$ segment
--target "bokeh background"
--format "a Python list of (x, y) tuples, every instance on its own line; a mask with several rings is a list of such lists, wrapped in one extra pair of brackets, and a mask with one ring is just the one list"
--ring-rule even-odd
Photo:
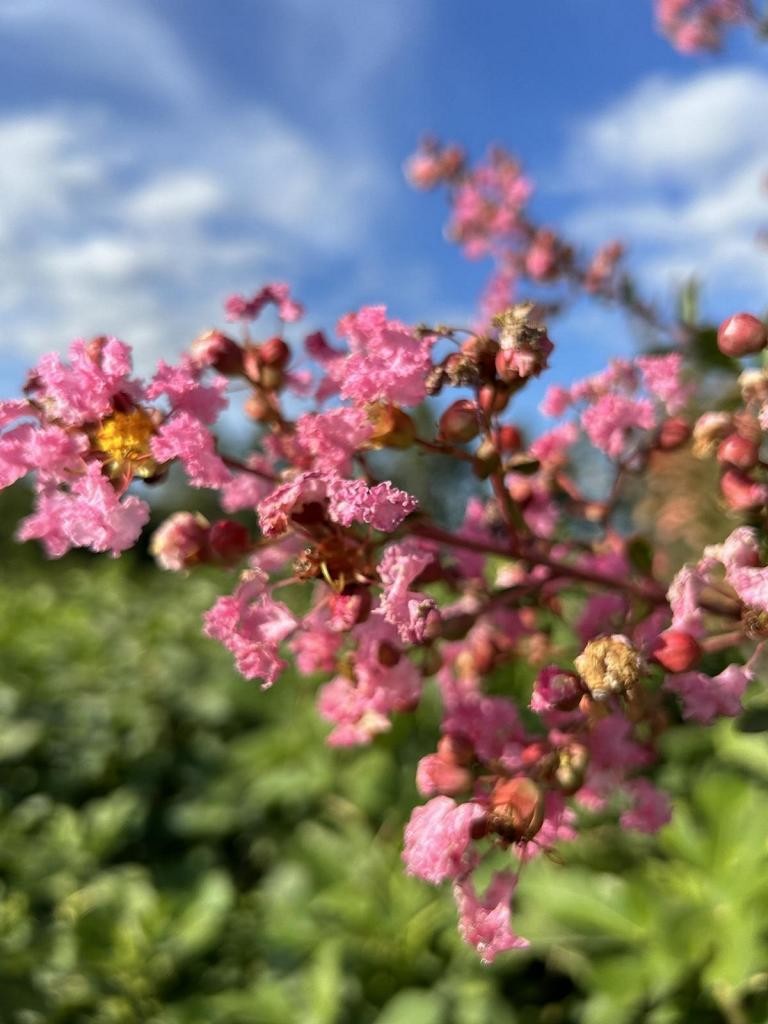
[[(207, 569), (185, 579), (158, 572), (142, 549), (117, 561), (76, 554), (54, 563), (11, 539), (30, 497), (19, 488), (3, 495), (0, 513), (0, 1024), (678, 1024), (762, 1024), (768, 1020), (768, 713), (758, 696), (739, 723), (669, 731), (661, 780), (675, 798), (675, 820), (656, 838), (628, 837), (606, 821), (568, 850), (564, 866), (542, 859), (522, 873), (517, 924), (533, 948), (483, 968), (458, 939), (451, 897), (402, 875), (401, 829), (417, 797), (412, 775), (417, 757), (433, 749), (438, 712), (431, 699), (365, 752), (329, 750), (311, 700), (317, 680), (287, 676), (268, 694), (235, 675), (228, 655), (199, 634), (199, 616), (233, 581)], [(488, 267), (464, 262), (440, 234), (446, 210), (440, 198), (410, 193), (401, 165), (426, 130), (463, 142), (478, 156), (495, 140), (518, 152), (537, 183), (534, 212), (589, 247), (616, 236), (629, 242), (632, 268), (647, 294), (663, 305), (694, 271), (701, 281), (704, 316), (764, 307), (767, 261), (754, 236), (768, 219), (759, 181), (768, 167), (768, 66), (756, 45), (736, 35), (718, 58), (681, 58), (655, 33), (646, 0), (542, 0), (538, 4), (436, 0), (232, 0), (219, 4), (181, 0), (0, 0), (0, 391), (13, 396), (34, 357), (79, 335), (114, 333), (135, 345), (141, 369), (172, 356), (203, 329), (221, 323), (225, 295), (288, 279), (308, 308), (308, 328), (325, 326), (360, 303), (384, 301), (402, 320), (469, 320)], [(636, 342), (611, 311), (578, 303), (557, 325), (552, 382), (592, 371)], [(685, 529), (669, 498), (705, 501), (713, 483), (681, 462), (655, 478), (641, 513), (685, 553)], [(165, 494), (156, 501), (156, 522), (173, 499), (208, 512), (206, 495)], [(713, 502), (705, 529), (723, 530)], [(522, 414), (535, 423), (533, 399)]]

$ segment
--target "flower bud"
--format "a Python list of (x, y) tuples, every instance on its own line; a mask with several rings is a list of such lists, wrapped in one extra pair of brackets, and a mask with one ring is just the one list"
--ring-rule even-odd
[(281, 369), (285, 368), (291, 357), (291, 351), (285, 340), (278, 336), (274, 336), (260, 346), (260, 355), (262, 363), (266, 366), (275, 367)]
[(445, 410), (440, 418), (438, 436), (444, 441), (452, 443), (464, 443), (472, 440), (478, 435), (480, 427), (477, 408), (474, 402), (464, 399), (456, 401)]
[(247, 398), (244, 405), (244, 413), (251, 419), (256, 422), (268, 422), (272, 417), (274, 412), (268, 400), (263, 394), (257, 393), (252, 393)]
[(692, 453), (697, 458), (706, 458), (715, 452), (718, 445), (733, 429), (733, 417), (727, 412), (708, 412), (699, 417), (693, 428), (693, 436)]
[(732, 509), (738, 511), (744, 511), (764, 505), (768, 500), (768, 487), (753, 480), (741, 471), (734, 468), (727, 468), (723, 474), (720, 481), (721, 493), (727, 505)]
[(752, 469), (759, 460), (759, 445), (753, 441), (737, 433), (732, 433), (719, 446), (717, 452), (717, 458), (719, 462), (729, 464), (743, 470)]
[(718, 347), (723, 354), (735, 358), (739, 358), (762, 351), (768, 343), (768, 333), (763, 323), (753, 315), (746, 313), (738, 313), (724, 320), (718, 329), (717, 338)]
[(594, 700), (604, 700), (613, 694), (620, 694), (629, 692), (639, 680), (642, 668), (642, 660), (639, 653), (627, 637), (618, 634), (590, 641), (574, 662), (575, 667)]
[(695, 665), (701, 654), (701, 649), (695, 638), (687, 632), (673, 628), (661, 633), (652, 653), (652, 657), (667, 670), (675, 673), (688, 671)]
[(209, 330), (198, 337), (190, 344), (190, 355), (194, 364), (200, 367), (210, 367), (225, 375), (235, 375), (242, 372), (243, 362), (243, 352), (240, 346), (233, 340), (218, 330)]
[(519, 451), (522, 447), (523, 441), (520, 430), (514, 425), (510, 424), (505, 424), (500, 427), (497, 433), (497, 445), (500, 451), (507, 453)]
[(528, 841), (534, 837), (541, 827), (544, 816), (544, 798), (541, 788), (531, 779), (524, 776), (510, 779), (498, 780), (490, 795), (490, 807), (487, 817), (488, 828), (509, 842), (517, 842)]
[(150, 539), (149, 550), (161, 568), (170, 571), (181, 571), (201, 562), (205, 555), (209, 531), (209, 523), (201, 514), (181, 511), (172, 515), (161, 524)]
[(208, 537), (208, 547), (212, 560), (221, 564), (232, 565), (241, 560), (252, 549), (252, 542), (248, 529), (242, 524), (232, 519), (223, 519), (216, 522), (211, 526)]
[(367, 406), (367, 414), (372, 426), (372, 433), (367, 443), (367, 447), (376, 450), (383, 448), (405, 449), (411, 446), (416, 436), (416, 427), (410, 416), (397, 406), (380, 403), (375, 403)]
[(492, 440), (486, 439), (481, 443), (474, 456), (472, 465), (474, 474), (481, 479), (486, 479), (493, 474), (499, 471), (501, 464), (499, 454)]
[(571, 743), (559, 749), (557, 765), (554, 772), (554, 779), (561, 791), (567, 795), (571, 795), (581, 788), (585, 779), (589, 757), (587, 748), (578, 743)]
[(486, 385), (481, 388), (478, 395), (478, 403), (481, 410), (487, 415), (503, 412), (507, 406), (511, 397), (512, 389), (498, 381), (495, 385)]
[(659, 449), (666, 451), (674, 450), (684, 444), (691, 437), (691, 426), (681, 417), (668, 417), (662, 424), (659, 432), (657, 444)]

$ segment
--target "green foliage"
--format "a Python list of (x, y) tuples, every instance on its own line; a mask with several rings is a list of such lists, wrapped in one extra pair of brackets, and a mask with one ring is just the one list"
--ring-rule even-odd
[(232, 582), (224, 576), (171, 577), (130, 558), (116, 562), (78, 557), (54, 564), (15, 549), (6, 555), (0, 601), (0, 1024), (486, 1024), (737, 1022), (768, 1020), (768, 871), (768, 746), (764, 735), (724, 725), (708, 732), (686, 728), (669, 733), (665, 782), (678, 795), (675, 820), (657, 840), (627, 837), (609, 823), (597, 822), (578, 845), (563, 849), (564, 867), (543, 859), (526, 866), (519, 890), (519, 930), (533, 939), (533, 949), (485, 969), (459, 941), (451, 896), (403, 876), (399, 851), (402, 826), (416, 797), (413, 782), (415, 760), (433, 746), (437, 708), (432, 698), (367, 751), (331, 751), (323, 744), (325, 730), (311, 703), (317, 680), (286, 678), (266, 693), (235, 675), (228, 654), (199, 634), (199, 614)]

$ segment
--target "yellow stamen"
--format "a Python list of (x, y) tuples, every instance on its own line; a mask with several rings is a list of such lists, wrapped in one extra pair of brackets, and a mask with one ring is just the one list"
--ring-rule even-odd
[(95, 448), (106, 456), (106, 462), (110, 472), (121, 473), (128, 471), (139, 476), (150, 476), (157, 470), (157, 464), (151, 455), (150, 443), (155, 430), (153, 422), (149, 414), (141, 408), (136, 408), (128, 412), (117, 412), (104, 420), (95, 430), (92, 436), (92, 441)]

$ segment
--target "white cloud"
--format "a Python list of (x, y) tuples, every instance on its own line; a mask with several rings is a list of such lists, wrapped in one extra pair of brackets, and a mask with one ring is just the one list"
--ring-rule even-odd
[[(323, 117), (315, 133), (266, 101), (246, 102), (230, 95), (203, 61), (187, 52), (179, 26), (146, 0), (0, 0), (0, 35), (22, 49), (30, 67), (45, 66), (47, 79), (79, 83), (73, 94), (92, 97), (0, 115), (0, 314), (0, 354), (30, 357), (91, 333), (116, 333), (134, 345), (144, 369), (158, 355), (176, 352), (198, 331), (221, 319), (220, 302), (229, 292), (254, 288), (271, 279), (330, 281), (321, 315), (342, 312), (352, 281), (381, 280), (373, 244), (390, 196), (373, 140), (361, 126), (369, 117), (364, 100), (387, 82), (388, 63), (423, 16), (407, 12), (407, 0), (371, 7), (363, 18), (356, 0), (288, 0), (268, 13), (288, 34), (274, 43), (294, 80), (319, 96), (316, 114), (342, 93), (354, 97), (359, 114), (346, 119)], [(331, 72), (323, 39), (338, 47)]]
[(710, 71), (680, 82), (655, 78), (640, 84), (628, 95), (579, 127), (566, 160), (575, 200), (567, 228), (571, 236), (595, 244), (617, 236), (630, 242), (632, 264), (650, 289), (667, 291), (693, 275), (703, 280), (716, 312), (719, 304), (738, 301), (762, 306), (768, 281), (768, 256), (755, 243), (756, 234), (768, 221), (768, 198), (760, 187), (768, 166), (768, 137), (763, 129), (768, 117), (768, 75), (752, 69), (729, 68)]

